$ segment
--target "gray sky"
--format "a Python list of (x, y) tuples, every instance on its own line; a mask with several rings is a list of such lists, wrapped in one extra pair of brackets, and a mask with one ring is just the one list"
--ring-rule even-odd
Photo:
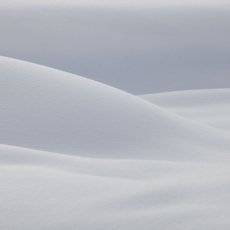
[[(151, 7), (147, 8), (131, 7), (81, 7), (72, 0), (72, 7), (65, 7), (61, 4), (38, 7), (32, 7), (28, 4), (23, 5), (6, 6), (1, 0), (0, 11), (0, 55), (24, 60), (48, 66), (70, 72), (99, 81), (134, 94), (142, 94), (169, 91), (206, 88), (217, 88), (230, 87), (230, 7), (213, 6), (217, 1), (211, 1), (204, 7), (184, 7)], [(228, 1), (218, 1), (223, 4)]]

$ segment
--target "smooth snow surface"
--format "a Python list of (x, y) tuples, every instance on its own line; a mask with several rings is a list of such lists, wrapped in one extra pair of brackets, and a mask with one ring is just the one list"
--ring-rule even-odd
[[(1, 129), (0, 162), (1, 166), (0, 181), (1, 185), (0, 208), (0, 229), (93, 229), (194, 229), (198, 226), (202, 229), (227, 229), (229, 225), (229, 191), (230, 136), (227, 132), (174, 114), (168, 111), (165, 106), (159, 107), (140, 98), (100, 83), (53, 69), (13, 59), (0, 57), (0, 104), (1, 110), (0, 123)], [(216, 106), (227, 101), (228, 90), (211, 91), (207, 95), (207, 105), (212, 95)], [(193, 99), (185, 92), (196, 108), (199, 100)], [(171, 103), (180, 104), (180, 100), (170, 96)], [(200, 97), (199, 92), (193, 92)], [(185, 103), (185, 110), (189, 104)]]
[[(211, 88), (230, 87), (229, 68), (230, 53), (229, 38), (230, 7), (228, 1), (203, 0), (199, 1), (155, 1), (143, 0), (126, 1), (34, 0), (0, 0), (0, 185), (0, 230), (164, 230), (230, 230), (230, 224), (230, 89), (209, 89)], [(176, 92), (156, 93), (168, 90), (185, 90)], [(145, 95), (136, 96), (130, 93)]]
[(178, 115), (216, 128), (230, 132), (230, 89), (214, 89), (212, 90), (198, 90), (188, 91), (174, 92), (153, 94), (145, 95), (141, 95), (140, 97), (150, 102)]
[[(210, 127), (184, 119), (130, 94), (81, 77), (45, 67), (16, 60), (0, 57), (0, 96), (5, 99), (0, 101), (2, 112), (0, 118), (2, 132), (0, 134), (1, 143), (4, 144), (28, 148), (87, 157), (122, 158), (133, 158), (184, 161), (189, 159), (193, 161), (222, 162), (230, 161), (229, 149), (230, 145), (230, 135)], [(205, 148), (207, 153), (201, 155)]]

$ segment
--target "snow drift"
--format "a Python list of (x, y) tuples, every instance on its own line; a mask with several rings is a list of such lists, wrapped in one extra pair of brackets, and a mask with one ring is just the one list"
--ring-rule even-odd
[(229, 69), (230, 51), (229, 40), (229, 1), (170, 1), (129, 0), (125, 1), (75, 0), (0, 0), (0, 189), (0, 230), (92, 230), (181, 230), (230, 230), (229, 212), (230, 154), (230, 89), (195, 90), (134, 96), (130, 92), (138, 94), (177, 90), (230, 87)]
[[(229, 164), (230, 137), (228, 132), (175, 114), (163, 104), (167, 102), (167, 96), (144, 96), (140, 98), (103, 84), (64, 72), (22, 61), (0, 57), (0, 105), (1, 109), (0, 122), (1, 131), (0, 136), (0, 195), (0, 228), (4, 230), (29, 229), (128, 229), (132, 230), (147, 229), (182, 229), (193, 230), (198, 226), (204, 230), (217, 229), (228, 229), (229, 225)], [(221, 91), (215, 103), (220, 105), (226, 97), (226, 91)], [(170, 96), (172, 100), (179, 108), (180, 100)], [(191, 99), (196, 107), (199, 100)], [(156, 101), (158, 106), (145, 100)], [(210, 96), (215, 97), (215, 92), (210, 91)]]
[(229, 40), (230, 34), (229, 26), (230, 22), (230, 5), (228, 0), (202, 0), (198, 1), (152, 0), (139, 0), (126, 1), (111, 0), (105, 1), (93, 0), (0, 0), (0, 55), (40, 64), (76, 74), (99, 81), (134, 94), (141, 94), (191, 89), (230, 87), (230, 80), (229, 76), (230, 50)]
[[(1, 83), (0, 90), (1, 98), (5, 99), (0, 102), (2, 110), (0, 121), (2, 131), (0, 135), (1, 143), (4, 144), (34, 149), (87, 157), (122, 158), (161, 159), (181, 160), (186, 161), (190, 159), (196, 161), (204, 160), (209, 162), (216, 161), (224, 162), (229, 161), (229, 144), (230, 136), (216, 129), (184, 119), (130, 94), (121, 91), (116, 89), (81, 77), (37, 65), (2, 57), (0, 61), (0, 77)], [(202, 154), (205, 148), (206, 153)]]
[(208, 90), (200, 90), (184, 91), (176, 92), (162, 93), (145, 95), (139, 96), (142, 98), (178, 115), (216, 128), (227, 131), (230, 131), (230, 100), (229, 102), (230, 94), (230, 89), (210, 89)]

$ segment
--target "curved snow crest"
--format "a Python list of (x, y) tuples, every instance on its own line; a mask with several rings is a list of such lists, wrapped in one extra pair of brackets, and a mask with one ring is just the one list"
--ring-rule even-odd
[(74, 75), (53, 69), (17, 60), (0, 57), (0, 128), (0, 179), (1, 183), (0, 212), (3, 221), (0, 221), (0, 229), (6, 230), (29, 229), (81, 229), (118, 229), (137, 230), (144, 229), (175, 230), (180, 229), (193, 230), (198, 226), (204, 230), (215, 229), (227, 229), (229, 212), (228, 198), (229, 190), (229, 159), (230, 138), (228, 133), (175, 115), (162, 105), (157, 106), (135, 96), (105, 85)]
[(139, 158), (146, 159), (183, 161), (191, 160), (198, 161), (217, 162), (229, 161), (228, 151), (230, 147), (230, 136), (217, 130), (195, 123), (172, 114), (135, 96), (105, 85), (78, 76), (41, 66), (16, 60), (0, 57), (0, 96), (5, 99), (0, 101), (2, 110), (0, 117), (1, 130), (0, 137), (1, 143), (28, 148), (87, 157), (100, 158)]
[(190, 168), (191, 169), (196, 168), (201, 170), (204, 165), (207, 169), (218, 170), (219, 168), (228, 169), (228, 164), (223, 164), (184, 162), (163, 161), (135, 159), (105, 159), (87, 158), (81, 157), (42, 151), (0, 144), (0, 167), (36, 167), (41, 169), (49, 169), (68, 173), (81, 174), (96, 177), (102, 177), (132, 180), (148, 180), (153, 179), (158, 180), (164, 175), (170, 174), (170, 172), (178, 174), (182, 170)]
[(193, 90), (173, 92), (152, 94), (142, 95), (140, 97), (173, 113), (178, 115), (195, 121), (213, 127), (226, 131), (230, 132), (230, 89), (209, 89), (207, 90)]

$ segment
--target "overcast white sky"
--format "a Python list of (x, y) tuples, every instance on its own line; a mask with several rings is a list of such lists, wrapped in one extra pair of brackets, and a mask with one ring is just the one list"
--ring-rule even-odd
[(118, 6), (136, 6), (143, 7), (148, 6), (146, 7), (153, 6), (225, 6), (230, 5), (230, 4), (229, 0), (38, 0), (40, 1), (34, 0), (1, 0), (0, 3), (3, 4), (8, 4), (13, 3), (20, 4), (24, 3), (29, 4), (61, 4), (61, 3), (66, 5), (67, 3), (84, 5), (95, 6)]
[[(0, 0), (0, 55), (28, 61), (59, 69), (93, 79), (126, 91), (136, 94), (140, 94), (189, 89), (230, 87), (230, 7), (209, 7), (215, 3), (220, 6), (222, 2), (228, 5), (230, 1), (176, 1), (180, 6), (184, 4), (205, 3), (206, 7), (167, 7), (142, 9), (122, 7), (125, 2), (131, 5), (135, 2), (145, 7), (147, 1), (111, 1), (105, 1), (111, 3), (116, 3), (119, 7), (103, 8), (80, 7), (76, 4), (64, 7), (55, 1), (43, 1), (56, 3), (51, 7), (30, 7), (34, 4), (29, 4), (26, 8), (24, 2), (41, 4), (42, 1), (33, 1)], [(100, 7), (103, 1), (84, 1), (97, 3)], [(69, 1), (74, 3), (83, 1)], [(5, 8), (6, 2), (9, 9)], [(57, 1), (65, 3), (67, 1)], [(157, 1), (162, 3), (167, 1)]]

